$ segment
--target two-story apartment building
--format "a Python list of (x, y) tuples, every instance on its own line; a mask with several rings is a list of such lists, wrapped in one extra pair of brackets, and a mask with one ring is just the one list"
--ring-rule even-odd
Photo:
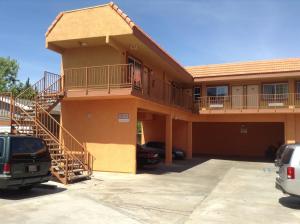
[[(55, 20), (46, 33), (46, 47), (61, 55), (61, 88), (63, 95), (61, 101), (61, 125), (94, 156), (94, 170), (136, 173), (136, 124), (141, 121), (143, 129), (143, 141), (161, 141), (166, 143), (166, 164), (172, 163), (172, 147), (176, 146), (185, 149), (188, 158), (198, 154), (258, 157), (263, 157), (268, 146), (286, 142), (293, 142), (300, 139), (300, 103), (298, 95), (300, 91), (300, 59), (293, 59), (207, 66), (183, 67), (165, 51), (112, 2), (105, 5), (63, 12)], [(61, 134), (61, 142), (67, 141)]]
[(272, 145), (276, 147), (280, 144), (294, 142), (300, 139), (299, 114), (300, 109), (299, 106), (300, 84), (299, 80), (300, 70), (300, 59), (286, 59), (284, 60), (276, 60), (201, 66), (188, 67), (187, 70), (193, 75), (195, 82), (194, 87), (195, 93), (194, 98), (199, 116), (197, 120), (202, 120), (193, 124), (193, 153), (236, 156), (259, 157), (264, 157), (267, 149)]

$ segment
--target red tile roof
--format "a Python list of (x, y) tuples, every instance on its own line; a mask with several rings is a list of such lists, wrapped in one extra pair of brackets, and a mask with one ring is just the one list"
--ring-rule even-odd
[(194, 78), (199, 77), (206, 77), (227, 76), (234, 75), (253, 74), (274, 73), (279, 72), (283, 72), (300, 71), (300, 58), (291, 58), (287, 59), (267, 60), (261, 61), (243, 62), (237, 63), (219, 64), (199, 66), (192, 66), (186, 67), (186, 70), (191, 73)]

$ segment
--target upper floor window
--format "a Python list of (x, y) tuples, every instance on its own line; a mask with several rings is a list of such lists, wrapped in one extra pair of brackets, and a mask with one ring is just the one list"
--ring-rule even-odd
[(195, 86), (194, 89), (194, 100), (196, 101), (200, 99), (201, 95), (201, 87), (199, 86)]
[(297, 81), (296, 84), (296, 93), (299, 94), (300, 94), (300, 81)]
[(263, 99), (266, 100), (271, 100), (275, 99), (278, 100), (283, 99), (287, 99), (288, 97), (288, 83), (270, 83), (268, 84), (263, 84)]
[(128, 64), (132, 64), (133, 66), (133, 84), (135, 88), (141, 88), (142, 86), (142, 63), (136, 59), (132, 57), (128, 57)]
[(263, 84), (263, 94), (266, 95), (284, 95), (288, 94), (288, 83), (271, 83), (269, 84)]
[(215, 97), (228, 96), (228, 86), (215, 86), (211, 87), (207, 87), (207, 96)]

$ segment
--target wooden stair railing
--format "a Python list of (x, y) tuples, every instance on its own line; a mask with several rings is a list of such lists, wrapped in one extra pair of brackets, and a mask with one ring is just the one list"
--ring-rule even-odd
[[(54, 158), (58, 155), (59, 159), (53, 159), (53, 173), (60, 178), (65, 178), (65, 181), (70, 182), (82, 178), (87, 178), (92, 174), (93, 158), (92, 156), (80, 142), (54, 118), (41, 106), (36, 102), (36, 108), (38, 116), (36, 119), (36, 122), (51, 134), (52, 139), (44, 139), (49, 142), (50, 151)], [(65, 160), (64, 155), (67, 154), (69, 158), (66, 162), (64, 165)]]
[(71, 133), (64, 128), (49, 112), (60, 102), (63, 96), (63, 93), (61, 89), (61, 76), (46, 72), (43, 78), (17, 96), (14, 101), (13, 112), (13, 120), (18, 134), (31, 135), (43, 138), (48, 145), (52, 159), (52, 172), (55, 177), (63, 183), (66, 184), (76, 180), (89, 178), (92, 173), (93, 160), (92, 156), (81, 143), (75, 139)]

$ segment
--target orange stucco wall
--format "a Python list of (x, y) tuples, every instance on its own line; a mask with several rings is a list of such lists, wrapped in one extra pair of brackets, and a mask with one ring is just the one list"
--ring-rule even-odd
[(178, 147), (176, 148), (181, 148), (182, 150), (187, 151), (188, 145), (188, 122), (180, 120), (173, 120), (173, 146)]
[(215, 123), (213, 122), (208, 123), (202, 122), (204, 123), (193, 123), (193, 154), (206, 154), (228, 156), (265, 157), (265, 152), (270, 145), (278, 146), (279, 143), (284, 143), (284, 123), (278, 123), (252, 122), (251, 123), (243, 122), (244, 123), (236, 122)]
[[(134, 99), (121, 99), (119, 100), (98, 100), (72, 101), (64, 100), (61, 105), (62, 113), (61, 122), (80, 142), (84, 143), (95, 158), (94, 165), (94, 170), (105, 171), (127, 172), (136, 173), (136, 135), (137, 109)], [(120, 123), (118, 120), (118, 113), (128, 113), (130, 120), (128, 123)]]
[(143, 120), (142, 122), (143, 130), (143, 134), (144, 140), (145, 142), (152, 141), (157, 141), (164, 142), (165, 140), (165, 116), (154, 114), (148, 119)]

